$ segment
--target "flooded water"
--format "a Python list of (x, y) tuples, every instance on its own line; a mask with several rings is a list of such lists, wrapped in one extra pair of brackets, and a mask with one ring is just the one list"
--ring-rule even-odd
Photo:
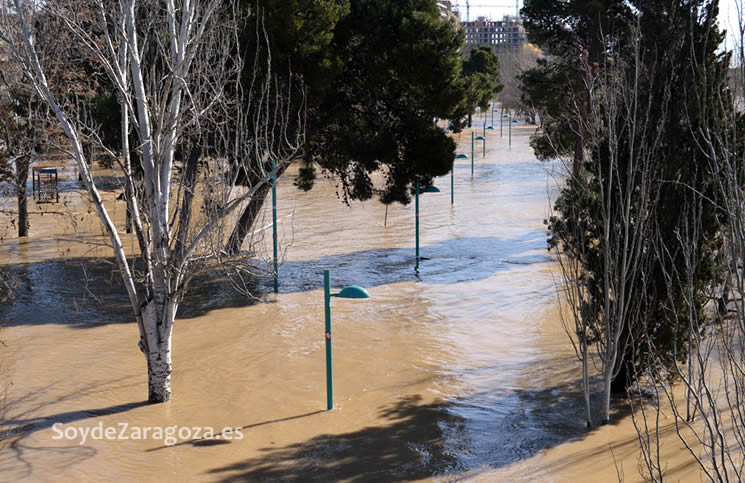
[[(6, 239), (1, 250), (24, 286), (15, 305), (0, 308), (4, 341), (2, 369), (13, 381), (7, 392), (6, 429), (21, 431), (0, 454), (0, 480), (231, 481), (394, 481), (474, 479), (484, 481), (593, 481), (617, 479), (614, 457), (624, 465), (626, 479), (637, 480), (635, 433), (628, 421), (590, 433), (583, 427), (578, 365), (559, 321), (556, 291), (558, 272), (547, 247), (544, 223), (558, 176), (556, 165), (537, 162), (527, 144), (532, 126), (514, 125), (512, 150), (497, 132), (489, 132), (486, 158), (477, 150), (474, 177), (468, 160), (458, 160), (455, 169), (455, 205), (450, 204), (450, 176), (436, 180), (440, 193), (421, 195), (421, 255), (425, 258), (414, 272), (414, 207), (390, 206), (385, 227), (385, 207), (374, 201), (344, 206), (337, 198), (335, 184), (323, 180), (308, 194), (294, 189), (291, 169), (279, 183), (280, 239), (287, 253), (280, 269), (280, 294), (270, 294), (270, 282), (257, 287), (266, 294), (258, 301), (237, 296), (213, 280), (199, 279), (182, 307), (174, 332), (173, 400), (166, 404), (147, 406), (145, 361), (136, 346), (138, 334), (124, 296), (104, 266), (87, 260), (91, 254), (49, 235), (66, 231), (64, 217), (33, 217), (32, 236), (26, 243)], [(335, 410), (326, 412), (322, 270), (330, 268), (332, 288), (355, 284), (369, 289), (370, 300), (332, 299)], [(240, 438), (209, 439), (182, 437), (169, 446), (160, 438), (133, 434), (134, 428), (175, 426), (181, 428), (231, 428)], [(59, 439), (60, 430), (123, 428), (128, 439)], [(458, 152), (470, 152), (470, 135), (463, 135)]]

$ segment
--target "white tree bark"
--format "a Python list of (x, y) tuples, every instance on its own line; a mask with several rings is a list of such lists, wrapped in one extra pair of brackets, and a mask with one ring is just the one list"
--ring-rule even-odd
[[(647, 99), (638, 86), (643, 67), (638, 58), (629, 61), (609, 50), (602, 65), (590, 65), (585, 58), (583, 68), (587, 97), (576, 101), (574, 113), (579, 123), (579, 129), (591, 150), (582, 178), (570, 179), (570, 188), (579, 200), (587, 200), (589, 208), (580, 201), (576, 207), (577, 214), (563, 213), (568, 225), (573, 231), (566, 242), (559, 240), (559, 249), (570, 247), (570, 251), (560, 256), (573, 322), (570, 327), (576, 336), (575, 349), (582, 362), (582, 376), (587, 417), (590, 423), (588, 339), (593, 339), (602, 381), (601, 424), (607, 423), (610, 418), (612, 387), (622, 368), (630, 341), (630, 334), (639, 327), (645, 272), (648, 268), (649, 256), (645, 251), (655, 199), (652, 169), (660, 151), (661, 126), (651, 126), (644, 114), (652, 102), (659, 102), (664, 113), (667, 99)], [(600, 220), (599, 230), (584, 221), (585, 216)], [(634, 45), (634, 54), (639, 55), (639, 45)], [(614, 41), (606, 40), (606, 45), (614, 45)], [(602, 267), (596, 275), (597, 264)]]
[[(178, 306), (194, 270), (221, 259), (220, 252), (225, 243), (222, 234), (231, 231), (234, 215), (270, 177), (265, 168), (267, 158), (271, 160), (274, 147), (257, 136), (259, 128), (276, 131), (291, 160), (302, 145), (302, 132), (289, 132), (282, 107), (274, 112), (254, 108), (255, 118), (243, 115), (246, 106), (284, 105), (281, 91), (273, 88), (271, 78), (260, 80), (246, 92), (240, 86), (243, 63), (233, 13), (227, 0), (161, 0), (140, 5), (136, 0), (120, 0), (113, 4), (99, 0), (79, 0), (93, 9), (103, 39), (92, 34), (67, 2), (50, 0), (42, 4), (20, 0), (13, 0), (17, 16), (5, 15), (0, 22), (0, 36), (56, 116), (69, 141), (71, 152), (109, 239), (139, 327), (139, 345), (147, 361), (149, 401), (164, 402), (171, 398), (170, 378), (172, 371), (172, 333)], [(126, 199), (145, 264), (145, 278), (138, 282), (130, 269), (120, 235), (105, 207), (81, 148), (82, 127), (58, 101), (54, 86), (49, 85), (34, 42), (34, 17), (40, 9), (47, 15), (61, 20), (70, 32), (71, 38), (110, 79), (116, 89), (121, 108), (122, 154), (120, 164), (125, 180)], [(204, 220), (191, 215), (196, 183), (197, 158), (192, 160), (182, 202), (173, 203), (171, 185), (178, 164), (176, 149), (187, 149), (189, 143), (198, 143), (204, 138), (231, 140), (222, 144), (211, 142), (209, 160), (221, 175), (219, 210)], [(138, 139), (137, 152), (143, 179), (137, 179), (131, 157), (128, 137), (132, 129)], [(239, 172), (252, 173), (258, 181), (238, 194), (235, 185)], [(154, 44), (154, 36), (168, 41)], [(195, 145), (192, 153), (204, 152)]]
[[(709, 195), (691, 191), (688, 209), (690, 214), (681, 227), (677, 246), (666, 246), (661, 243), (658, 252), (671, 257), (676, 251), (683, 254), (688, 278), (677, 273), (666, 273), (669, 292), (681, 291), (689, 308), (688, 321), (689, 356), (687, 367), (677, 363), (654, 377), (658, 389), (664, 396), (666, 419), (671, 419), (680, 442), (700, 471), (709, 481), (741, 481), (745, 464), (745, 181), (745, 160), (742, 101), (737, 96), (745, 82), (745, 30), (744, 1), (735, 0), (738, 16), (731, 18), (736, 35), (729, 84), (720, 79), (721, 85), (709, 85), (690, 93), (701, 116), (686, 119), (700, 151), (708, 161), (707, 174), (713, 178), (715, 194)], [(726, 271), (715, 296), (719, 298), (717, 310), (708, 314), (714, 321), (703, 320), (695, 310), (695, 294), (690, 288), (696, 282), (690, 275), (697, 264), (708, 263), (697, 258), (696, 244), (703, 229), (702, 212), (716, 207), (722, 245), (717, 254), (724, 258)], [(691, 49), (689, 63), (683, 67), (706, 79), (711, 59), (704, 53)], [(658, 454), (648, 450), (644, 457), (651, 462), (650, 467), (664, 468), (666, 463)], [(685, 396), (681, 397), (669, 381), (673, 379), (682, 383)], [(705, 28), (710, 26), (702, 15), (690, 28)], [(651, 410), (660, 413), (663, 409), (659, 404)], [(661, 428), (657, 422), (651, 429), (657, 431)]]

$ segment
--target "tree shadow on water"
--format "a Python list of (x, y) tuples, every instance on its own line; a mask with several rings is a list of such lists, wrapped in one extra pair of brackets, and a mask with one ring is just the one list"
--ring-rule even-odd
[[(406, 397), (378, 412), (383, 425), (341, 434), (324, 434), (280, 448), (262, 448), (259, 456), (207, 471), (211, 477), (217, 476), (224, 482), (251, 481), (414, 481), (430, 477), (459, 478), (501, 468), (561, 444), (586, 437), (596, 428), (587, 429), (584, 424), (581, 396), (576, 383), (539, 390), (479, 393), (450, 401), (422, 404), (419, 396)], [(619, 420), (626, 415), (626, 407), (619, 405), (614, 414), (614, 420)]]
[[(535, 231), (516, 239), (505, 239), (494, 237), (467, 237), (450, 239), (422, 247), (421, 253), (428, 258), (422, 261), (416, 273), (414, 269), (414, 250), (410, 248), (379, 249), (363, 250), (299, 261), (287, 261), (280, 266), (280, 293), (292, 293), (323, 289), (323, 269), (332, 269), (334, 287), (355, 284), (369, 288), (407, 281), (418, 280), (432, 284), (450, 284), (483, 280), (495, 274), (552, 261), (545, 251), (545, 234), (541, 231)], [(129, 301), (113, 259), (78, 259), (52, 260), (29, 264), (8, 265), (7, 269), (21, 282), (22, 287), (14, 303), (9, 305), (0, 304), (0, 321), (7, 325), (29, 325), (62, 324), (74, 328), (87, 328), (116, 323), (132, 323), (134, 319)], [(199, 317), (214, 309), (244, 307), (256, 304), (272, 291), (271, 280), (257, 278), (247, 281), (247, 287), (256, 297), (248, 297), (237, 292), (223, 274), (213, 271), (197, 275), (191, 283), (177, 314), (178, 319)]]
[(391, 407), (381, 410), (380, 416), (390, 424), (382, 427), (369, 427), (356, 432), (334, 435), (326, 434), (317, 436), (307, 441), (293, 444), (283, 448), (263, 448), (262, 456), (211, 470), (207, 473), (226, 481), (365, 481), (374, 480), (403, 481), (423, 478), (435, 474), (443, 474), (457, 463), (457, 459), (447, 452), (441, 429), (441, 424), (458, 424), (458, 418), (449, 414), (444, 404), (419, 405), (420, 397), (412, 396), (401, 400)]
[[(4, 402), (3, 412), (0, 426), (0, 481), (15, 481), (33, 476), (35, 466), (42, 464), (48, 469), (55, 468), (64, 469), (96, 455), (96, 450), (80, 441), (62, 441), (59, 437), (69, 424), (76, 427), (92, 426), (89, 420), (99, 417), (120, 414), (148, 405), (146, 400), (108, 406), (49, 413), (56, 406), (67, 403), (71, 403), (94, 396), (100, 392), (117, 390), (137, 384), (127, 377), (109, 381), (91, 383), (77, 388), (71, 392), (59, 392), (59, 387), (69, 381), (57, 381), (18, 396), (12, 396)], [(34, 434), (51, 428), (57, 430), (49, 433), (49, 438), (29, 438)]]
[(280, 293), (322, 289), (324, 269), (332, 269), (332, 283), (336, 286), (355, 284), (367, 287), (375, 287), (393, 283), (415, 280), (420, 280), (429, 284), (452, 284), (484, 280), (498, 273), (513, 270), (519, 267), (547, 263), (554, 260), (546, 250), (545, 231), (537, 230), (514, 239), (483, 236), (452, 238), (421, 247), (420, 252), (422, 259), (417, 272), (415, 273), (415, 248), (370, 249), (322, 257), (309, 260), (285, 262), (280, 269)]
[[(50, 260), (36, 263), (10, 265), (6, 267), (20, 283), (20, 290), (11, 304), (0, 304), (0, 326), (59, 324), (78, 329), (91, 328), (110, 324), (131, 323), (135, 320), (130, 302), (114, 259), (73, 258)], [(218, 274), (211, 272), (197, 275), (187, 290), (187, 295), (179, 311), (178, 318), (199, 316), (219, 307), (224, 302), (229, 306), (247, 306), (255, 304), (258, 300), (240, 295), (232, 288), (231, 284)], [(260, 294), (263, 290), (260, 280), (249, 281), (249, 288)]]

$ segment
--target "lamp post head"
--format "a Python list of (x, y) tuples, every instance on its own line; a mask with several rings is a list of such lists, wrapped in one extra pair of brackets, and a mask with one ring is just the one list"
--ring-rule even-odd
[(484, 137), (480, 135), (481, 136), (479, 136), (474, 139), (478, 140), (482, 140), (482, 141), (486, 139)]
[(467, 154), (461, 153), (454, 158), (459, 159), (467, 159), (470, 157)]
[(343, 288), (340, 292), (330, 295), (333, 297), (345, 298), (352, 299), (361, 299), (370, 298), (369, 294), (364, 288), (354, 285)]
[(489, 126), (485, 129), (489, 130), (493, 130), (494, 129), (493, 126)]
[(423, 193), (438, 193), (441, 191), (436, 186), (430, 185), (428, 186), (427, 186), (420, 191)]

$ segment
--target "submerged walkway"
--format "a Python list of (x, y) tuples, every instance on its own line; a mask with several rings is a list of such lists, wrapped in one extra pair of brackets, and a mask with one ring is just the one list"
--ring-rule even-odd
[[(322, 182), (308, 194), (294, 189), (291, 169), (279, 184), (280, 239), (286, 249), (278, 296), (268, 294), (259, 304), (231, 294), (219, 282), (199, 281), (182, 309), (174, 334), (173, 402), (155, 407), (141, 404), (146, 394), (145, 363), (136, 347), (137, 331), (118, 292), (99, 285), (101, 300), (70, 303), (81, 286), (80, 264), (58, 259), (28, 263), (21, 271), (28, 289), (13, 307), (0, 309), (8, 351), (3, 366), (9, 369), (14, 383), (8, 394), (10, 420), (26, 431), (14, 447), (0, 453), (0, 479), (69, 480), (106, 477), (121, 481), (203, 480), (362, 480), (407, 481), (433, 477), (455, 478), (595, 481), (616, 476), (605, 430), (589, 435), (583, 429), (577, 365), (558, 318), (555, 263), (546, 249), (545, 225), (560, 166), (536, 161), (527, 143), (534, 127), (514, 124), (512, 150), (497, 131), (488, 131), (486, 157), (477, 146), (473, 178), (470, 160), (456, 160), (454, 205), (450, 204), (450, 175), (436, 181), (442, 192), (421, 197), (421, 266), (414, 273), (414, 207), (391, 206), (384, 227), (385, 207), (374, 201), (343, 206), (332, 183)], [(156, 438), (57, 440), (54, 423), (78, 427), (159, 426), (230, 428), (242, 437), (211, 441), (181, 438), (171, 447)], [(366, 301), (333, 300), (335, 410), (325, 412), (322, 270), (331, 269), (333, 287), (355, 284), (366, 287), (373, 298)], [(22, 249), (7, 241), (0, 249), (17, 257), (34, 252), (34, 240)], [(633, 463), (633, 445), (625, 444), (614, 456)], [(457, 151), (470, 154), (470, 135), (463, 134)], [(636, 437), (626, 426), (623, 438)]]

